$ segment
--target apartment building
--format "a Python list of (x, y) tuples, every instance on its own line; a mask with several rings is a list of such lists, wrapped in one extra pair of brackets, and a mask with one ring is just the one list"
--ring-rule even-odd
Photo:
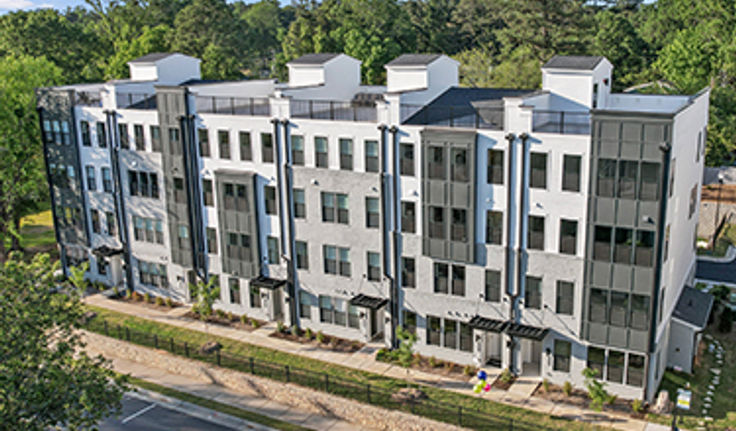
[(541, 91), (458, 87), (458, 63), (444, 55), (404, 54), (386, 65), (386, 86), (361, 85), (359, 61), (344, 54), (309, 54), (290, 62), (288, 83), (265, 80), (214, 82), (200, 80), (199, 60), (181, 54), (155, 53), (130, 61), (130, 79), (97, 84), (72, 85), (38, 90), (39, 109), (57, 234), (64, 267), (89, 259), (93, 280), (190, 302), (189, 283), (216, 276), (223, 292), (217, 308), (362, 341), (396, 346), (395, 329), (399, 324), (418, 334), (417, 352), (451, 361), (582, 385), (581, 369), (594, 367), (616, 395), (652, 399), (666, 366), (688, 369), (708, 298), (690, 294), (695, 267), (695, 243), (708, 113), (708, 89), (690, 97), (611, 93), (612, 65), (603, 57), (556, 56), (543, 66)]

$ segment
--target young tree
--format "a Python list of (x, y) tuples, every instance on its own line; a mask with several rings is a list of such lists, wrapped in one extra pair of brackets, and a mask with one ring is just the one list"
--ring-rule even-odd
[(80, 295), (84, 295), (89, 282), (84, 278), (89, 269), (89, 262), (85, 260), (85, 262), (78, 266), (70, 266), (68, 279), (70, 283), (77, 291)]
[(189, 285), (192, 296), (197, 298), (197, 302), (194, 307), (203, 321), (206, 321), (208, 317), (212, 315), (214, 302), (220, 298), (220, 288), (217, 276), (211, 276), (206, 283), (199, 279), (196, 284), (191, 284)]
[(588, 394), (591, 400), (590, 405), (591, 408), (597, 411), (602, 410), (603, 404), (611, 400), (611, 396), (605, 389), (605, 383), (596, 379), (598, 371), (590, 368), (586, 368), (581, 372), (585, 379), (584, 381), (584, 385), (588, 391)]
[(402, 327), (398, 326), (396, 329), (396, 335), (399, 341), (399, 346), (394, 352), (394, 356), (401, 366), (405, 368), (406, 372), (408, 378), (410, 368), (414, 360), (414, 345), (417, 340), (417, 335)]
[(0, 341), (0, 423), (15, 430), (28, 431), (41, 431), (58, 427), (69, 429), (91, 428), (102, 418), (121, 409), (120, 399), (127, 388), (125, 379), (114, 373), (109, 362), (100, 356), (93, 358), (86, 354), (78, 330), (84, 314), (80, 292), (74, 289), (64, 293), (55, 293), (53, 272), (59, 266), (52, 264), (48, 255), (39, 253), (29, 262), (24, 262), (19, 253), (13, 253), (0, 269)]

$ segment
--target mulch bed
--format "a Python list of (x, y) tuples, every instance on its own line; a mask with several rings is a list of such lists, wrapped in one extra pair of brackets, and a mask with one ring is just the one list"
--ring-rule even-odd
[(146, 307), (162, 311), (169, 311), (175, 308), (183, 306), (183, 304), (176, 301), (171, 302), (172, 306), (167, 306), (165, 302), (161, 305), (156, 305), (154, 297), (151, 297), (150, 302), (145, 302), (141, 295), (138, 300), (131, 297), (126, 297), (121, 292), (117, 295), (112, 295), (108, 297), (110, 299), (123, 302), (140, 305), (146, 306)]
[(491, 388), (500, 390), (507, 391), (515, 381), (517, 377), (513, 377), (510, 381), (506, 382), (502, 382), (500, 375), (491, 383)]
[[(590, 404), (590, 400), (586, 391), (579, 389), (573, 389), (570, 396), (566, 396), (561, 386), (549, 384), (549, 391), (545, 391), (544, 386), (540, 385), (533, 395), (537, 397), (557, 403), (567, 404), (582, 408), (589, 408)], [(613, 404), (604, 404), (603, 411), (608, 412), (613, 412), (627, 414), (634, 418), (643, 419), (646, 415), (646, 405), (643, 409), (641, 413), (633, 413), (631, 406), (631, 401), (617, 398)]]
[[(465, 373), (465, 366), (447, 361), (438, 360), (435, 358), (429, 358), (415, 353), (413, 362), (410, 368), (418, 371), (450, 377), (454, 379), (469, 381), (478, 370), (474, 367), (472, 369), (470, 375)], [(398, 361), (392, 361), (386, 354), (377, 354), (375, 359), (379, 361), (398, 365)]]
[(324, 334), (323, 335), (323, 340), (321, 343), (316, 340), (316, 334), (312, 334), (310, 338), (306, 338), (304, 331), (300, 331), (299, 335), (296, 336), (287, 330), (281, 331), (277, 330), (270, 334), (271, 337), (278, 338), (300, 343), (301, 344), (309, 344), (324, 349), (337, 352), (352, 353), (356, 352), (363, 348), (365, 344), (357, 341), (344, 339)]
[[(241, 321), (239, 316), (229, 314), (222, 315), (218, 313), (214, 313), (204, 320), (207, 323), (243, 330), (251, 332), (259, 328), (265, 324), (265, 322), (255, 319), (249, 318), (247, 319), (248, 323), (246, 324)], [(203, 321), (199, 314), (191, 310), (184, 314), (184, 317), (194, 320)], [(257, 322), (257, 327), (252, 324), (253, 320)]]

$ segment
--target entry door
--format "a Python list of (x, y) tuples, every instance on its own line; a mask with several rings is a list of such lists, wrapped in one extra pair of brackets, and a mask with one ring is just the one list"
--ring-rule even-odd
[(274, 289), (272, 296), (274, 315), (274, 320), (279, 321), (283, 321), (284, 317), (283, 318), (282, 295), (282, 291), (279, 289)]
[(522, 339), (522, 344), (523, 370), (523, 374), (535, 376), (540, 374), (541, 369), (540, 369), (542, 349), (542, 345), (540, 341), (535, 341), (526, 339)]
[(502, 335), (494, 332), (486, 332), (486, 352), (487, 364), (496, 367), (501, 367), (502, 343)]
[(370, 312), (370, 338), (372, 339), (377, 335), (378, 331), (378, 315), (377, 310), (371, 309)]

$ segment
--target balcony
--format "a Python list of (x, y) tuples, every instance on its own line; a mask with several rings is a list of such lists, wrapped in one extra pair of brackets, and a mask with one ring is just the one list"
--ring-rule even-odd
[(441, 126), (457, 128), (464, 128), (498, 130), (503, 130), (504, 112), (503, 107), (495, 108), (483, 108), (481, 113), (470, 105), (452, 105), (438, 106), (426, 105), (428, 106), (416, 105), (402, 104), (400, 108), (400, 116), (403, 124)]
[(359, 101), (336, 101), (314, 100), (291, 100), (290, 104), (291, 118), (302, 118), (341, 121), (368, 122), (377, 122), (377, 112), (375, 106), (371, 103), (367, 103)]
[(102, 101), (101, 96), (99, 91), (75, 91), (75, 105), (79, 106), (102, 107)]
[(116, 105), (117, 109), (128, 109), (151, 110), (155, 110), (157, 107), (155, 94), (147, 93), (116, 92)]
[(532, 129), (535, 132), (566, 134), (573, 134), (586, 135), (590, 134), (590, 129), (591, 116), (589, 112), (584, 112), (540, 110), (533, 110)]
[(230, 97), (206, 96), (196, 96), (195, 101), (196, 109), (198, 113), (206, 113), (230, 115), (257, 116), (271, 116), (270, 102), (268, 98), (252, 98)]

